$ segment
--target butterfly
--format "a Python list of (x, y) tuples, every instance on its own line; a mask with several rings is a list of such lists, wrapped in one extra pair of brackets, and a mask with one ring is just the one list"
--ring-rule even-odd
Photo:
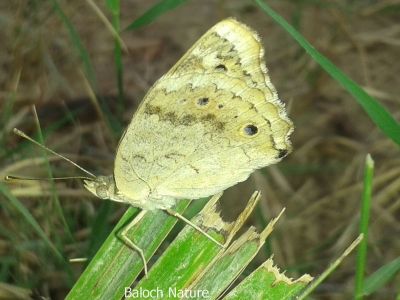
[(230, 17), (218, 23), (206, 32), (170, 70), (155, 83), (144, 98), (121, 138), (116, 151), (113, 174), (106, 176), (96, 176), (82, 168), (91, 177), (84, 179), (84, 187), (100, 199), (107, 199), (128, 204), (143, 209), (136, 219), (123, 230), (121, 236), (128, 245), (140, 253), (147, 273), (147, 268), (142, 249), (127, 238), (126, 233), (148, 210), (161, 209), (181, 219), (201, 232), (216, 243), (221, 244), (200, 228), (171, 209), (179, 199), (197, 199), (216, 194), (248, 178), (253, 171), (278, 162), (291, 151), (290, 136), (293, 130), (293, 125), (268, 76), (264, 60), (264, 51), (258, 35), (250, 28)]

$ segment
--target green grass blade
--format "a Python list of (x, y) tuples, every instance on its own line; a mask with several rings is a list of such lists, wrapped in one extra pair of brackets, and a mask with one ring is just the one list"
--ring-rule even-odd
[[(225, 290), (236, 280), (246, 267), (256, 255), (264, 244), (266, 239), (273, 230), (273, 228), (280, 216), (276, 217), (278, 218), (273, 219), (263, 231), (261, 234), (257, 233), (254, 227), (251, 227), (243, 234), (238, 239), (233, 242), (231, 246), (206, 269), (201, 276), (199, 276), (193, 284), (191, 284), (190, 289), (195, 290), (207, 290), (210, 299), (217, 299), (220, 294)], [(200, 300), (202, 298), (195, 298)]]
[(308, 275), (304, 275), (293, 282), (283, 274), (279, 272), (279, 269), (274, 266), (272, 259), (269, 259), (264, 263), (259, 268), (246, 278), (225, 297), (223, 299), (229, 300), (258, 299), (281, 300), (288, 299), (292, 299), (313, 279)]
[[(186, 226), (178, 236), (158, 260), (150, 271), (148, 278), (141, 281), (130, 293), (134, 296), (140, 296), (141, 291), (150, 291), (157, 290), (163, 298), (174, 299), (181, 299), (188, 291), (192, 291), (189, 297), (191, 299), (214, 299), (233, 282), (257, 253), (266, 237), (272, 230), (272, 225), (266, 228), (261, 234), (256, 233), (254, 229), (248, 230), (239, 240), (234, 242), (228, 249), (222, 249), (192, 227)], [(219, 241), (224, 240), (228, 244), (243, 225), (245, 221), (251, 213), (260, 197), (260, 193), (254, 192), (247, 205), (235, 222), (231, 223), (224, 222), (217, 211), (216, 204), (221, 195), (215, 195), (195, 218), (193, 222), (211, 234)], [(275, 224), (276, 219), (270, 224)]]
[(380, 289), (387, 283), (397, 274), (400, 272), (400, 256), (394, 260), (380, 268), (365, 280), (364, 284), (364, 288), (362, 292), (363, 295), (369, 295), (376, 291)]
[(132, 30), (143, 26), (151, 23), (160, 16), (168, 11), (173, 9), (183, 4), (189, 0), (162, 0), (153, 6), (142, 15), (129, 25), (128, 25), (126, 29), (128, 30)]
[(71, 39), (72, 43), (76, 49), (79, 56), (83, 64), (86, 77), (88, 78), (94, 90), (97, 90), (97, 82), (94, 69), (91, 62), (90, 56), (88, 52), (82, 43), (78, 33), (72, 23), (66, 15), (63, 10), (58, 1), (59, 0), (51, 0), (54, 7), (55, 11), (58, 15), (66, 28)]
[(368, 154), (365, 161), (364, 182), (362, 198), (362, 203), (360, 221), (360, 232), (364, 237), (359, 246), (357, 256), (356, 270), (355, 281), (355, 299), (363, 299), (362, 291), (364, 290), (364, 283), (365, 269), (367, 258), (368, 233), (369, 219), (371, 207), (372, 183), (374, 167), (374, 163), (370, 155)]
[(120, 0), (105, 0), (107, 7), (112, 13), (113, 14), (119, 14), (120, 10)]
[[(90, 85), (95, 94), (97, 93), (98, 89), (98, 85), (94, 68), (92, 63), (88, 52), (83, 44), (77, 31), (72, 23), (68, 17), (64, 12), (58, 0), (51, 0), (55, 11), (58, 15), (67, 30), (72, 43), (76, 50), (83, 64), (84, 73), (89, 82)], [(107, 126), (112, 129), (111, 131), (115, 138), (120, 132), (120, 125), (118, 121), (112, 114), (105, 100), (101, 97), (97, 97), (100, 103), (102, 111), (105, 113)]]
[(351, 245), (347, 247), (347, 248), (340, 256), (340, 257), (335, 260), (324, 272), (309, 285), (297, 299), (300, 300), (308, 299), (309, 295), (330, 275), (334, 272), (334, 271), (342, 262), (359, 244), (363, 238), (363, 235), (361, 234), (353, 241)]
[[(53, 180), (51, 180), (50, 183), (51, 190), (53, 201), (55, 205), (56, 211), (62, 222), (64, 226), (64, 229), (70, 241), (74, 241), (73, 235), (67, 222), (64, 212), (60, 203), (57, 191), (55, 184)], [(33, 107), (34, 114), (36, 123), (38, 138), (39, 136), (38, 142), (43, 145), (45, 145), (44, 137), (35, 107)], [(53, 172), (48, 158), (47, 151), (43, 149), (40, 149), (44, 160), (46, 169), (48, 174), (48, 178), (53, 178)]]
[[(202, 276), (197, 279), (195, 284), (190, 286), (190, 290), (203, 290), (208, 292), (209, 298), (216, 299), (242, 272), (259, 250), (259, 234), (252, 228), (251, 228), (237, 240), (203, 272)], [(193, 299), (202, 299), (200, 296)]]
[(26, 221), (33, 229), (55, 255), (60, 261), (65, 263), (64, 257), (59, 251), (55, 245), (51, 242), (41, 227), (29, 211), (17, 198), (12, 195), (8, 189), (4, 184), (0, 182), (0, 191), (23, 217)]
[(119, 205), (118, 203), (114, 203), (110, 201), (103, 201), (99, 206), (95, 217), (90, 227), (91, 233), (89, 242), (86, 253), (87, 253), (89, 259), (91, 260), (109, 235), (112, 230), (112, 225), (108, 222), (104, 222), (104, 220), (108, 220), (110, 216), (115, 210), (115, 206)]
[[(120, 299), (124, 292), (125, 288), (130, 286), (140, 273), (143, 268), (143, 264), (138, 254), (124, 243), (117, 235), (132, 219), (138, 209), (131, 207), (123, 216), (78, 280), (68, 295), (66, 299)], [(139, 223), (129, 233), (129, 238), (143, 249), (147, 260), (151, 257), (170, 231), (178, 219), (168, 216), (165, 212), (156, 210), (154, 211), (149, 211)], [(175, 210), (181, 213), (185, 210), (190, 201), (180, 201)]]
[[(256, 216), (258, 223), (262, 228), (266, 227), (268, 223), (266, 217), (263, 212), (260, 205), (259, 204), (255, 210)], [(272, 254), (272, 246), (270, 240), (267, 240), (264, 244), (263, 248), (265, 256), (266, 257), (270, 257)]]
[(391, 115), (379, 102), (369, 95), (358, 85), (348, 77), (329, 60), (319, 52), (293, 27), (285, 20), (261, 0), (255, 0), (259, 7), (271, 17), (291, 35), (307, 52), (327, 73), (337, 81), (350, 93), (366, 112), (374, 123), (381, 129), (384, 134), (400, 146), (400, 125)]
[(11, 91), (6, 92), (1, 108), (0, 115), (0, 156), (6, 156), (7, 153), (6, 148), (6, 135), (9, 133), (5, 130), (10, 129), (7, 125), (8, 125), (9, 121), (12, 117), (13, 109), (17, 94), (21, 73), (21, 69), (19, 69), (14, 76), (12, 87)]
[[(177, 297), (172, 291), (182, 290), (188, 287), (193, 281), (214, 259), (219, 254), (223, 252), (222, 248), (193, 228), (187, 225), (180, 233), (150, 270), (148, 278), (143, 278), (135, 288), (135, 291), (158, 289), (164, 296), (168, 295), (167, 299), (179, 299), (182, 297)], [(205, 230), (216, 239), (222, 242), (224, 236), (215, 229), (220, 227), (224, 223), (216, 213), (214, 204), (218, 197), (214, 197), (209, 201), (205, 207), (196, 217), (193, 222)], [(209, 215), (214, 217), (208, 218), (208, 222), (203, 222)]]
[[(117, 113), (118, 116), (122, 116), (124, 108), (124, 99), (123, 76), (123, 72), (122, 53), (121, 40), (115, 37), (114, 42), (114, 61), (116, 69), (117, 83), (118, 92)], [(121, 29), (120, 26), (120, 0), (106, 0), (107, 7), (108, 7), (112, 14), (112, 23), (115, 30), (119, 35)]]
[(8, 153), (4, 150), (6, 149), (5, 143), (6, 145), (6, 134), (9, 133), (5, 131), (6, 125), (12, 116), (12, 112), (15, 100), (16, 93), (12, 93), (7, 97), (5, 98), (2, 109), (0, 113), (0, 128), (2, 128), (0, 131), (0, 156), (4, 156)]

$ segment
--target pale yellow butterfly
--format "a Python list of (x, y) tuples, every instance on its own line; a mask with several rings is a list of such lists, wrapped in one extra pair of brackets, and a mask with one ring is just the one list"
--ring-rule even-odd
[[(291, 151), (289, 137), (293, 130), (293, 126), (267, 74), (264, 59), (264, 51), (257, 34), (245, 25), (231, 18), (220, 22), (206, 32), (176, 64), (172, 69), (157, 81), (147, 94), (131, 120), (119, 143), (116, 154), (113, 175), (105, 176), (95, 176), (90, 173), (95, 179), (84, 179), (84, 186), (97, 197), (127, 203), (143, 210), (139, 217), (135, 219), (135, 223), (143, 216), (146, 210), (161, 209), (185, 221), (215, 241), (212, 237), (171, 209), (178, 199), (196, 199), (213, 195), (231, 186), (248, 178), (253, 171), (279, 161)], [(144, 262), (147, 274), (146, 262), (142, 250), (126, 237), (126, 232), (135, 224), (131, 223), (121, 235), (129, 246), (139, 251)]]
[(278, 96), (267, 75), (263, 57), (263, 49), (257, 35), (246, 26), (232, 19), (227, 19), (217, 24), (198, 40), (170, 71), (157, 81), (147, 94), (134, 115), (119, 144), (116, 155), (113, 175), (98, 178), (94, 181), (85, 181), (85, 187), (99, 197), (127, 203), (143, 209), (169, 209), (178, 199), (196, 199), (212, 195), (248, 178), (253, 171), (279, 161), (290, 151), (289, 136), (293, 127), (286, 115), (283, 104), (278, 100)]

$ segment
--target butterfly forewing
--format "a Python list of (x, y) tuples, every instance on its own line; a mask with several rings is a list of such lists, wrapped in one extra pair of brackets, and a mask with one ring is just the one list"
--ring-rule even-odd
[(115, 161), (114, 176), (118, 191), (129, 198), (158, 203), (171, 198), (179, 199), (183, 198), (196, 199), (214, 194), (244, 180), (255, 170), (278, 161), (290, 151), (289, 135), (294, 127), (286, 115), (283, 104), (278, 100), (277, 94), (268, 77), (264, 63), (262, 47), (257, 35), (246, 26), (232, 19), (227, 19), (217, 24), (201, 37), (176, 65), (151, 88), (138, 109), (119, 144)]

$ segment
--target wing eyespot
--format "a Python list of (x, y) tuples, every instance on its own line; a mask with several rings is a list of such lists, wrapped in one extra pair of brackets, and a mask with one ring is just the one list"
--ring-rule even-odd
[(209, 98), (205, 97), (201, 98), (200, 97), (197, 101), (197, 105), (201, 106), (205, 106), (209, 104)]
[(224, 64), (220, 64), (216, 66), (215, 69), (215, 70), (220, 71), (226, 72), (228, 70), (226, 66)]
[(251, 137), (249, 136), (253, 136), (256, 135), (259, 131), (258, 127), (256, 125), (252, 124), (248, 124), (243, 127), (243, 131), (245, 135)]

